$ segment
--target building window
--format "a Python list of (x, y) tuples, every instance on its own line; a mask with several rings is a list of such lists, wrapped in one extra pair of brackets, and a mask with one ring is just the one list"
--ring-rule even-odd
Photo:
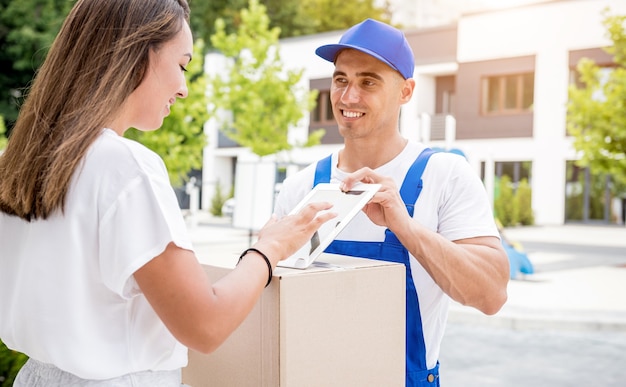
[(506, 175), (510, 178), (513, 185), (516, 190), (521, 180), (525, 180), (530, 183), (531, 178), (531, 174), (532, 162), (528, 161), (519, 161), (515, 162), (495, 162), (495, 175), (499, 178)]
[(614, 213), (613, 204), (617, 196), (613, 189), (614, 185), (611, 182), (611, 176), (604, 174), (592, 174), (589, 169), (577, 166), (575, 161), (566, 161), (566, 168), (565, 199), (565, 222), (585, 222), (616, 223), (620, 216)]
[[(494, 167), (495, 176), (498, 180), (504, 176), (508, 176), (514, 189), (517, 189), (521, 181), (526, 180), (529, 184), (531, 180), (532, 161), (513, 161), (511, 162), (495, 162)], [(485, 161), (481, 162), (480, 176), (483, 181), (485, 181), (486, 168)]]
[(312, 123), (317, 124), (334, 124), (335, 122), (332, 110), (332, 106), (330, 98), (330, 90), (319, 90), (318, 98), (317, 99), (317, 103), (311, 114), (311, 119)]
[(517, 114), (531, 111), (534, 97), (534, 73), (525, 73), (523, 74), (517, 74), (487, 77), (482, 79), (482, 113), (487, 115), (500, 114)]
[(331, 78), (324, 78), (320, 79), (310, 79), (309, 90), (317, 90), (318, 94), (315, 108), (310, 112), (309, 133), (322, 129), (326, 132), (321, 140), (321, 144), (342, 144), (343, 140), (338, 130), (338, 125), (333, 115), (330, 94), (330, 87), (332, 80)]

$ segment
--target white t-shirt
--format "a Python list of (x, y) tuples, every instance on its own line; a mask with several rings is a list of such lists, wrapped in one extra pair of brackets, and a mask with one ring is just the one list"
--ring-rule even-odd
[(64, 216), (59, 212), (46, 219), (29, 222), (0, 213), (0, 339), (9, 347), (42, 362), (51, 364), (85, 379), (106, 379), (143, 370), (173, 370), (187, 365), (187, 349), (173, 337), (155, 313), (136, 284), (133, 273), (163, 251), (169, 242), (173, 242), (181, 248), (192, 249), (184, 221), (162, 160), (154, 153), (139, 143), (121, 137), (106, 128), (89, 150), (82, 164), (74, 174), (66, 202)]
[[(463, 157), (456, 154), (441, 152), (431, 156), (422, 176), (423, 188), (414, 208), (414, 219), (424, 226), (451, 241), (480, 236), (499, 236), (485, 190), (480, 180)], [(449, 298), (433, 280), (415, 258), (411, 256), (411, 271), (418, 295), (427, 355), (427, 367), (432, 368), (436, 365), (446, 322), (449, 303)], [(275, 212), (279, 217), (287, 214), (307, 193), (313, 186), (316, 162), (284, 181), (276, 202)], [(399, 190), (408, 170), (425, 146), (415, 142), (410, 141), (402, 152), (394, 159), (374, 171), (379, 174), (392, 177)], [(385, 239), (384, 228), (376, 225), (370, 221), (364, 213), (360, 212), (335, 239), (341, 240), (381, 242)], [(332, 156), (331, 182), (341, 182), (347, 174), (337, 168), (338, 152), (334, 152)]]

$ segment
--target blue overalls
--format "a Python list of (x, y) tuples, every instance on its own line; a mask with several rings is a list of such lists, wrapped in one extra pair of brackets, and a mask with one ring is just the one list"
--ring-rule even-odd
[[(429, 370), (426, 366), (426, 353), (418, 297), (411, 273), (409, 253), (390, 230), (386, 228), (384, 242), (367, 242), (336, 240), (329, 245), (324, 252), (357, 257), (374, 259), (405, 264), (406, 271), (406, 387), (428, 387), (439, 386), (439, 364)], [(436, 151), (426, 148), (416, 159), (406, 174), (400, 193), (410, 215), (413, 216), (414, 205), (422, 189), (422, 182), (421, 177), (429, 158)], [(332, 168), (331, 163), (332, 155), (319, 161), (316, 168), (314, 184), (329, 182)]]

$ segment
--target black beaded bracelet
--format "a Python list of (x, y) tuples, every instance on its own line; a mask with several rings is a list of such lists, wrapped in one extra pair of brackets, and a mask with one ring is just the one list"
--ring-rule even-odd
[(272, 268), (271, 263), (267, 256), (259, 250), (255, 248), (248, 248), (240, 255), (238, 263), (240, 262), (245, 255), (249, 252), (255, 252), (262, 256), (262, 257), (265, 261), (268, 267), (269, 274), (268, 276), (268, 280), (265, 286), (265, 287), (269, 286), (273, 276), (273, 272)]

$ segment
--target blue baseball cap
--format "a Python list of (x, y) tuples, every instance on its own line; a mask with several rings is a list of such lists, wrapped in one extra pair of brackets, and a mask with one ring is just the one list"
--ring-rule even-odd
[(414, 67), (414, 55), (403, 33), (399, 30), (387, 24), (371, 19), (367, 19), (362, 22), (348, 29), (341, 38), (338, 44), (331, 44), (318, 47), (315, 52), (319, 56), (327, 61), (334, 62), (339, 51), (348, 48), (355, 49), (370, 55), (388, 65), (399, 72), (406, 79), (413, 77)]

